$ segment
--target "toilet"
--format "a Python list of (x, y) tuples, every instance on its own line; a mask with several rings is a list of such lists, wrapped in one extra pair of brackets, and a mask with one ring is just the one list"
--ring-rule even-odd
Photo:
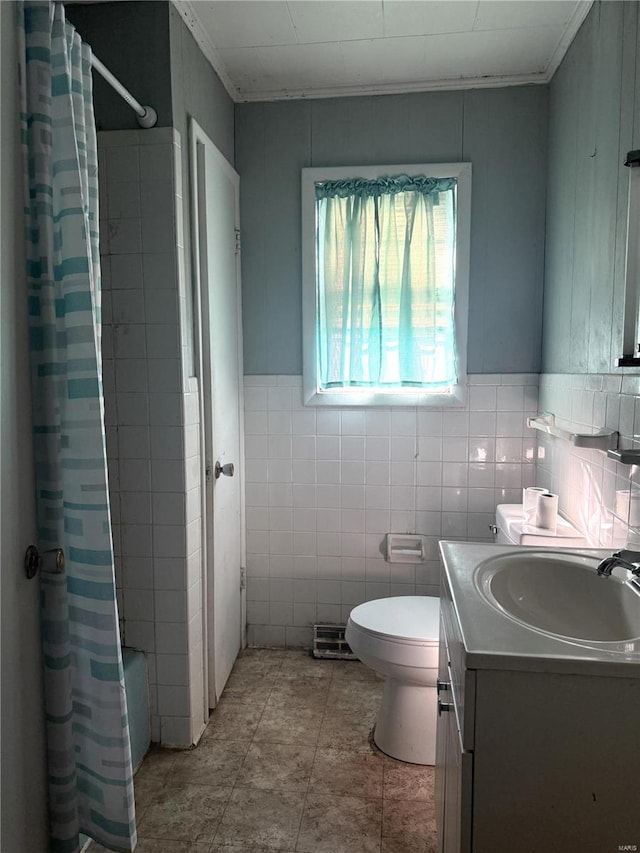
[(377, 716), (373, 738), (379, 749), (389, 756), (409, 763), (431, 765), (435, 763), (435, 739), (437, 712), (436, 684), (438, 668), (439, 636), (439, 598), (431, 596), (402, 596), (370, 601), (353, 608), (346, 629), (345, 638), (351, 649), (363, 663), (386, 678), (381, 705)]
[[(435, 762), (437, 707), (436, 687), (439, 650), (439, 598), (430, 596), (402, 596), (370, 601), (357, 606), (351, 611), (346, 629), (345, 638), (351, 649), (361, 662), (387, 678), (373, 734), (374, 743), (385, 754), (405, 762), (432, 766)], [(588, 543), (582, 534), (566, 520), (559, 516), (555, 532), (523, 524), (523, 505), (502, 504), (497, 507), (494, 529), (496, 544), (570, 548), (587, 547)]]

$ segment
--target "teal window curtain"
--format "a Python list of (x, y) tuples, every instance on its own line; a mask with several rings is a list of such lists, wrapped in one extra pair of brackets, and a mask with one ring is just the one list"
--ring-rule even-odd
[(62, 546), (67, 559), (64, 573), (41, 572), (41, 617), (49, 787), (50, 849), (55, 853), (78, 853), (80, 832), (84, 832), (112, 851), (132, 851), (136, 843), (132, 766), (117, 612), (107, 473), (101, 367), (97, 149), (92, 97), (91, 52), (65, 18), (62, 3), (26, 2), (18, 7), (23, 17), (23, 102), (22, 133), (25, 164), (28, 304), (29, 309), (38, 540), (40, 550)]
[(324, 181), (316, 185), (316, 277), (317, 359), (320, 390), (357, 388), (442, 390), (456, 383), (454, 299), (455, 293), (456, 179), (400, 176), (370, 180)]

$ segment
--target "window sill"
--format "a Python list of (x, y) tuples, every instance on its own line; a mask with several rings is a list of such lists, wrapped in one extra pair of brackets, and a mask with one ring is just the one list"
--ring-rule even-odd
[(376, 392), (363, 390), (338, 392), (318, 392), (316, 387), (303, 387), (303, 405), (310, 407), (391, 407), (434, 408), (458, 408), (466, 405), (467, 397), (467, 388), (466, 383), (459, 382), (447, 393)]

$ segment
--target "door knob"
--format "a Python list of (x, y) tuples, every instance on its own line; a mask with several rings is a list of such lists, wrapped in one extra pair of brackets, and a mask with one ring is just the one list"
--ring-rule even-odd
[(25, 570), (25, 574), (28, 579), (34, 578), (39, 569), (47, 573), (58, 574), (63, 572), (65, 565), (64, 551), (60, 548), (51, 549), (40, 553), (36, 545), (31, 545), (26, 549), (24, 566)]
[(234, 476), (234, 463), (228, 463), (221, 465), (219, 461), (217, 461), (214, 468), (215, 478), (218, 479), (222, 475), (230, 477)]

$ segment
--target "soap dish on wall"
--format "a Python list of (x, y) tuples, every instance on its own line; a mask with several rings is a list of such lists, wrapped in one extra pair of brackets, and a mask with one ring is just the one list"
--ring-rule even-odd
[(576, 447), (594, 449), (607, 452), (618, 447), (619, 434), (617, 431), (605, 428), (597, 430), (592, 433), (581, 433), (563, 428), (556, 424), (555, 414), (545, 412), (534, 418), (527, 418), (527, 426), (570, 442)]
[(386, 536), (386, 561), (392, 563), (419, 563), (425, 561), (425, 536), (414, 534), (394, 534), (388, 533)]
[(609, 449), (607, 452), (607, 456), (622, 464), (629, 465), (640, 465), (640, 450), (636, 449)]

